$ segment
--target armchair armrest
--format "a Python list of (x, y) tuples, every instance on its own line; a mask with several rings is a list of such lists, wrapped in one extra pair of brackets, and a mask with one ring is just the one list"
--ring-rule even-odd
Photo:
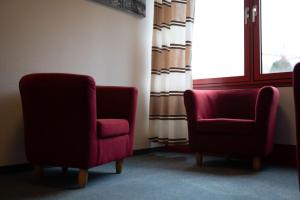
[(214, 105), (216, 94), (214, 91), (210, 90), (186, 90), (184, 93), (184, 101), (186, 109), (188, 120), (189, 121), (196, 121), (200, 119), (211, 118), (212, 118), (214, 111)]
[[(275, 125), (274, 125), (276, 121), (277, 111), (279, 103), (279, 91), (276, 87), (266, 86), (262, 88), (259, 91), (256, 103), (255, 114), (257, 133), (261, 135), (261, 137), (264, 137), (264, 141), (273, 141)], [(272, 144), (268, 144), (266, 147), (265, 152), (269, 153), (272, 149)], [(263, 135), (259, 133), (266, 133), (266, 135)]]
[(129, 136), (130, 134), (130, 147), (133, 143), (133, 137), (136, 117), (137, 99), (138, 92), (136, 88), (132, 87), (128, 87), (106, 86), (97, 86), (96, 89), (97, 116), (98, 120), (103, 118), (110, 119), (124, 119), (128, 120), (130, 131)]
[(256, 103), (255, 114), (255, 119), (257, 123), (263, 123), (267, 124), (267, 121), (270, 117), (275, 116), (276, 116), (277, 109), (279, 102), (279, 91), (277, 88), (269, 86), (264, 86), (266, 87), (263, 87), (259, 90)]
[(186, 110), (187, 116), (189, 141), (192, 146), (198, 145), (197, 144), (196, 140), (193, 139), (197, 133), (197, 122), (199, 119), (212, 118), (214, 110), (213, 104), (215, 97), (214, 99), (215, 94), (212, 91), (208, 90), (186, 90), (184, 93), (184, 102)]

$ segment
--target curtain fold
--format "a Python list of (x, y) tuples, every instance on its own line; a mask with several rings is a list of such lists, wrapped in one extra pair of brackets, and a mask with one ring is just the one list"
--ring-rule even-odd
[(186, 89), (192, 88), (191, 59), (192, 32), (194, 17), (194, 0), (155, 0), (152, 51), (151, 89), (150, 102), (150, 124), (149, 122), (150, 141), (172, 144), (185, 144), (188, 140), (186, 115), (183, 98), (183, 94)]

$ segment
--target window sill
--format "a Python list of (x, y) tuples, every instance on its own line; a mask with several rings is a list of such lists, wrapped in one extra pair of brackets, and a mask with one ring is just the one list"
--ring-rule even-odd
[(201, 80), (193, 80), (193, 89), (234, 89), (253, 88), (257, 88), (269, 85), (277, 87), (287, 87), (292, 86), (292, 78), (287, 78), (285, 79), (278, 79), (262, 80), (258, 80), (254, 81), (254, 80), (249, 81), (229, 82), (209, 83), (205, 83)]

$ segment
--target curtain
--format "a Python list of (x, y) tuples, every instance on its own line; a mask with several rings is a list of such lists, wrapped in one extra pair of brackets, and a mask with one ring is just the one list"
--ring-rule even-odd
[(191, 59), (192, 32), (194, 17), (194, 0), (155, 0), (153, 35), (152, 48), (151, 89), (150, 102), (150, 121), (149, 125), (150, 141), (171, 144), (186, 144), (188, 139), (186, 115), (183, 98), (183, 94), (186, 89), (192, 88)]

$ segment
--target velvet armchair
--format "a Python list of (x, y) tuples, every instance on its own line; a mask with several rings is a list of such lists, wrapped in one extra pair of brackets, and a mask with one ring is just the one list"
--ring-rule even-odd
[(137, 101), (137, 89), (129, 87), (96, 86), (92, 77), (83, 75), (52, 73), (26, 74), (20, 81), (19, 85), (21, 96), (23, 112), (26, 156), (29, 162), (36, 166), (38, 175), (43, 175), (43, 165), (61, 166), (65, 172), (70, 168), (79, 168), (78, 183), (82, 188), (87, 184), (88, 174), (88, 169), (112, 161), (116, 161), (116, 172), (121, 174), (122, 166), (122, 160), (132, 154), (133, 148)]
[(278, 88), (267, 86), (260, 89), (226, 90), (187, 90), (184, 94), (184, 101), (187, 113), (188, 127), (189, 143), (192, 150), (196, 152), (197, 164), (202, 166), (203, 160), (203, 154), (209, 154), (220, 155), (228, 157), (233, 156), (243, 157), (252, 159), (253, 167), (255, 170), (259, 170), (261, 166), (261, 158), (272, 151), (276, 115), (279, 99), (279, 93)]
[(296, 121), (296, 133), (297, 159), (298, 172), (299, 188), (300, 190), (300, 63), (299, 63), (294, 67), (293, 76), (293, 80), (294, 98), (295, 111)]

